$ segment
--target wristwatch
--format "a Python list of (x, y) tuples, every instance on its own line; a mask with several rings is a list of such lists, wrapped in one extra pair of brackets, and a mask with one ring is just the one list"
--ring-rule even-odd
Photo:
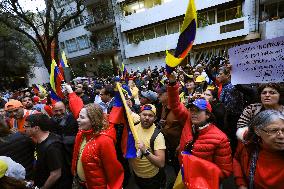
[(144, 153), (143, 154), (145, 157), (149, 155), (151, 154), (149, 153), (151, 153), (149, 149), (146, 149)]

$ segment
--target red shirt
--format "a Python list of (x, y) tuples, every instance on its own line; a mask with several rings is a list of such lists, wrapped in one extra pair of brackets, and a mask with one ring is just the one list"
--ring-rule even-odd
[[(284, 189), (284, 152), (270, 152), (266, 150), (261, 149), (258, 157), (255, 174), (254, 181), (255, 185), (255, 189)], [(234, 173), (237, 185), (240, 186), (242, 185), (247, 186), (248, 184), (248, 180), (250, 164), (250, 158), (247, 150), (243, 144), (239, 144), (238, 148), (235, 155), (234, 164)]]

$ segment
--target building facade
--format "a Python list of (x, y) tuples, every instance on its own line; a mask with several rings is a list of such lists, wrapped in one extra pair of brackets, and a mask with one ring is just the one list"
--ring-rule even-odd
[[(227, 56), (227, 50), (232, 46), (262, 39), (283, 35), (283, 5), (282, 0), (274, 1), (273, 9), (270, 5), (272, 1), (264, 0), (195, 0), (196, 6), (198, 13), (198, 27), (195, 42), (192, 50), (187, 60), (187, 63), (195, 64), (201, 60), (208, 60), (214, 56)], [(125, 54), (124, 61), (128, 69), (142, 69), (147, 67), (164, 66), (165, 50), (174, 50), (177, 44), (178, 39), (184, 15), (186, 11), (188, 0), (117, 0), (117, 4), (122, 10), (120, 22), (123, 44)], [(268, 14), (268, 17), (275, 17), (275, 20), (263, 23), (262, 15)], [(276, 30), (273, 35), (269, 30), (272, 21)]]
[[(76, 75), (83, 75), (87, 74), (89, 76), (93, 76), (95, 71), (96, 71), (95, 67), (96, 63), (93, 61), (93, 57), (91, 56), (92, 48), (92, 44), (90, 40), (91, 33), (85, 29), (86, 23), (86, 19), (88, 16), (88, 12), (84, 11), (80, 16), (73, 20), (65, 26), (62, 30), (59, 35), (59, 43), (60, 49), (65, 52), (68, 59), (68, 62), (74, 71)], [(76, 8), (76, 3), (72, 0), (54, 0), (55, 6), (58, 10), (63, 8), (67, 11)]]
[[(176, 47), (188, 0), (85, 0), (86, 10), (81, 17), (73, 21), (62, 31), (59, 37), (61, 49), (64, 49), (74, 69), (84, 70), (87, 75), (97, 74), (99, 66), (106, 64), (115, 67), (119, 65), (123, 62), (126, 66), (128, 70), (141, 70), (148, 67), (163, 66), (165, 57), (165, 50), (173, 51)], [(195, 0), (196, 6), (198, 13), (198, 27), (195, 42), (192, 50), (185, 63), (195, 64), (202, 60), (209, 60), (214, 56), (228, 56), (227, 52), (232, 46), (264, 39), (268, 39), (284, 35), (283, 4), (284, 0)], [(58, 1), (57, 8), (75, 3), (71, 0)]]

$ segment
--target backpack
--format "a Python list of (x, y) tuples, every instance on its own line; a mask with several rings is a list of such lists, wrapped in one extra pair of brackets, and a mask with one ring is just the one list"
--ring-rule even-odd
[[(154, 143), (157, 137), (161, 131), (158, 127), (155, 127), (155, 129), (151, 137), (150, 142), (150, 147), (153, 152), (154, 152)], [(165, 188), (166, 186), (166, 176), (165, 169), (163, 168), (159, 168), (159, 173), (160, 171), (162, 176), (161, 181), (161, 188)]]

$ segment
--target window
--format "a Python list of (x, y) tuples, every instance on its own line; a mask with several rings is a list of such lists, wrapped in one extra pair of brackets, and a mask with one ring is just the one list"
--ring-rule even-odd
[(67, 30), (71, 29), (72, 27), (72, 22), (71, 21), (65, 25), (64, 29)]
[(238, 11), (238, 9), (239, 8), (236, 7), (226, 10), (226, 21), (235, 19)]
[(84, 24), (84, 21), (83, 16), (79, 15), (81, 16), (78, 16), (78, 17), (74, 19), (74, 25), (77, 26)]
[(80, 49), (82, 50), (83, 49), (89, 48), (89, 41), (87, 35), (82, 36), (78, 37), (77, 36), (77, 40), (79, 48)]
[(134, 42), (137, 42), (145, 40), (144, 39), (144, 37), (143, 30), (139, 29), (141, 30), (138, 30), (134, 32), (133, 33), (133, 38)]
[(218, 8), (217, 15), (217, 21), (218, 23), (223, 22), (226, 20), (225, 17), (225, 10), (219, 10)]
[(218, 23), (231, 20), (242, 17), (242, 12), (240, 4), (239, 6), (234, 7), (229, 9), (223, 10), (225, 9), (218, 9), (217, 12), (217, 21)]
[(60, 45), (61, 49), (65, 49), (65, 43), (64, 42), (60, 42)]
[(151, 39), (155, 38), (155, 34), (154, 27), (152, 27), (144, 29), (144, 34), (145, 40), (150, 39)]
[(172, 21), (168, 23), (167, 24), (167, 32), (168, 36), (170, 34), (178, 33), (180, 29), (179, 28), (179, 24), (180, 26), (179, 21), (180, 20), (176, 20)]
[(208, 11), (208, 18), (209, 24), (215, 24), (216, 23), (215, 18), (215, 14), (216, 10), (214, 9), (215, 10)]
[(278, 10), (278, 17), (283, 18), (284, 18), (284, 1), (280, 2), (279, 1)]
[(216, 22), (216, 9), (215, 9), (208, 11), (199, 13), (198, 16), (198, 27), (204, 27), (208, 25), (215, 24)]
[(281, 2), (273, 3), (264, 5), (263, 9), (262, 10), (262, 20), (273, 20), (277, 19), (282, 18), (284, 17), (284, 3), (283, 1)]
[(76, 39), (74, 38), (66, 41), (67, 49), (68, 53), (74, 52), (78, 50), (77, 43), (76, 44)]
[(230, 32), (242, 29), (244, 29), (244, 21), (240, 21), (242, 22), (238, 22), (234, 23), (221, 26), (220, 27), (220, 32), (221, 34), (224, 33)]
[(131, 44), (133, 43), (133, 33), (131, 32), (129, 33), (127, 33), (127, 35), (128, 43)]
[(162, 23), (164, 24), (161, 24), (155, 27), (156, 38), (157, 37), (158, 37), (162, 36), (167, 35), (166, 27), (166, 23)]

